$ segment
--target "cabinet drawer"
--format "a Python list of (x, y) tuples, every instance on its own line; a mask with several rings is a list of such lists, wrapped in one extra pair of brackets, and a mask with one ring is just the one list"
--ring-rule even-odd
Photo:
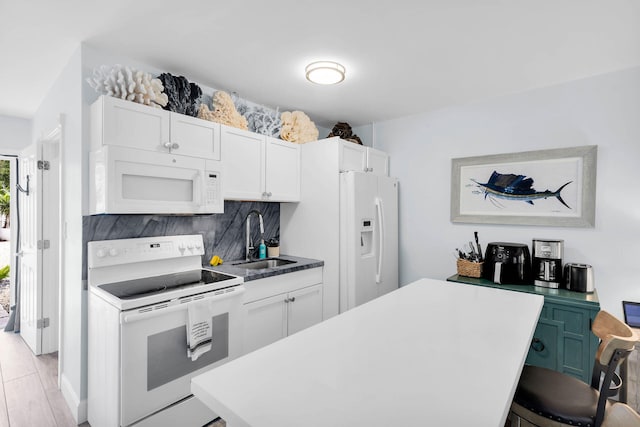
[(290, 292), (308, 286), (322, 283), (322, 267), (318, 267), (279, 275), (256, 280), (249, 281), (244, 284), (246, 289), (244, 298), (244, 302), (246, 303), (269, 297), (275, 295)]

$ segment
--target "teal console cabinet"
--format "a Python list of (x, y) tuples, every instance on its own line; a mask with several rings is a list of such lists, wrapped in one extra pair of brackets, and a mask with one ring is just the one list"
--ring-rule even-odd
[(590, 383), (593, 363), (599, 340), (591, 331), (591, 325), (600, 308), (596, 292), (589, 294), (570, 291), (562, 289), (550, 289), (524, 285), (496, 284), (486, 279), (452, 275), (447, 281), (542, 295), (545, 301), (526, 360), (527, 364), (544, 367), (571, 375), (585, 382)]

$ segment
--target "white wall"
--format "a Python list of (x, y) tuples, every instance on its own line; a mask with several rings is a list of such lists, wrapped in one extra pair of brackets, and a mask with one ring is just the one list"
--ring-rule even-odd
[[(474, 229), (479, 231), (481, 242), (507, 241), (531, 244), (532, 238), (559, 238), (565, 240), (565, 262), (584, 262), (593, 265), (601, 307), (622, 318), (621, 299), (640, 301), (640, 287), (637, 283), (640, 272), (638, 245), (640, 234), (640, 192), (638, 184), (640, 157), (640, 67), (563, 84), (425, 114), (377, 123), (373, 126), (375, 146), (391, 154), (391, 173), (400, 180), (400, 283), (405, 284), (422, 277), (445, 278), (454, 273), (456, 269), (452, 251), (472, 238)], [(596, 224), (594, 228), (567, 228), (452, 224), (449, 218), (451, 158), (576, 146), (598, 145)]]
[(20, 150), (28, 146), (31, 141), (31, 121), (28, 119), (6, 116), (0, 115), (0, 155), (14, 155), (18, 154)]
[(63, 195), (62, 199), (63, 217), (63, 232), (62, 243), (64, 254), (62, 261), (62, 297), (60, 354), (62, 383), (61, 390), (77, 421), (84, 421), (86, 417), (86, 331), (86, 323), (80, 320), (86, 318), (86, 292), (83, 288), (81, 280), (82, 258), (82, 182), (87, 178), (82, 172), (83, 161), (81, 153), (82, 143), (82, 129), (81, 98), (79, 82), (81, 78), (81, 52), (79, 47), (47, 94), (33, 118), (33, 141), (46, 135), (58, 125), (60, 116), (64, 114), (64, 121), (61, 160)]

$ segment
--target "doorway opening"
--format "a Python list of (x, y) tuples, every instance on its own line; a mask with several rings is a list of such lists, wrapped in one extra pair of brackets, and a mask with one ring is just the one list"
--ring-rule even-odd
[(12, 288), (15, 281), (10, 277), (13, 270), (11, 262), (15, 253), (12, 249), (11, 232), (11, 215), (13, 200), (11, 190), (12, 173), (14, 169), (15, 157), (5, 156), (0, 156), (0, 330), (4, 328), (9, 319), (10, 308), (14, 301), (12, 299)]

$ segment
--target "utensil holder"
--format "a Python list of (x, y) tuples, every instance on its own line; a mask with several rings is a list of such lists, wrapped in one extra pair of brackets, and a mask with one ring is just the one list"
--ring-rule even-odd
[(475, 278), (480, 278), (482, 275), (482, 270), (483, 262), (474, 262), (462, 259), (457, 259), (457, 271), (458, 275), (463, 276)]

